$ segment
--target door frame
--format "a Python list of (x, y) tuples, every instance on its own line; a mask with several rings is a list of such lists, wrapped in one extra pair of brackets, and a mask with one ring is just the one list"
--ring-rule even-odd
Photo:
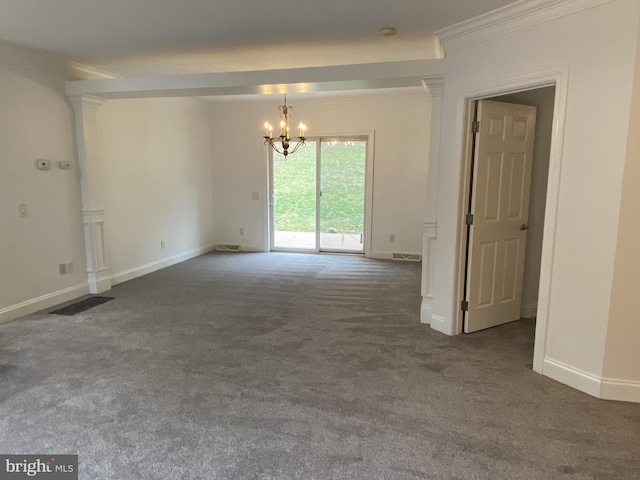
[[(340, 140), (357, 139), (366, 141), (364, 214), (363, 253), (364, 258), (371, 258), (372, 235), (374, 162), (375, 156), (375, 130), (363, 133), (339, 133), (311, 136), (307, 139), (318, 142), (318, 150), (321, 140)], [(273, 149), (265, 145), (264, 156), (266, 160), (265, 211), (265, 219), (264, 243), (266, 252), (271, 252), (273, 247), (272, 243), (274, 226), (272, 220), (273, 164)], [(319, 250), (320, 246), (318, 242), (316, 250), (289, 250), (293, 252), (306, 253), (326, 253)], [(316, 164), (316, 184), (320, 174)], [(316, 223), (320, 220), (316, 214)], [(282, 248), (276, 251), (287, 251)], [(320, 207), (317, 204), (316, 213)]]
[(471, 126), (475, 113), (475, 101), (550, 86), (555, 86), (554, 111), (546, 195), (537, 315), (536, 320), (533, 366), (534, 371), (542, 373), (547, 344), (549, 323), (549, 306), (551, 294), (555, 244), (554, 245), (558, 206), (566, 109), (568, 95), (569, 67), (561, 68), (533, 73), (480, 85), (462, 94), (457, 101), (458, 118), (463, 118), (462, 133), (462, 157), (460, 161), (460, 195), (458, 203), (456, 247), (456, 273), (453, 300), (453, 334), (463, 334), (463, 313), (461, 307), (464, 296), (466, 256), (468, 247), (465, 219), (469, 203), (472, 156), (473, 152), (473, 135)]

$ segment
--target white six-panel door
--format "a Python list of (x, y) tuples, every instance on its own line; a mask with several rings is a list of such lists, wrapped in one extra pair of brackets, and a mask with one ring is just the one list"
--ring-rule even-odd
[(465, 314), (464, 331), (468, 333), (517, 320), (520, 316), (526, 242), (527, 238), (529, 201), (536, 115), (536, 107), (483, 100), (478, 103), (479, 130), (476, 134), (471, 202), (471, 211), (473, 218), (469, 234), (466, 294), (467, 310)]

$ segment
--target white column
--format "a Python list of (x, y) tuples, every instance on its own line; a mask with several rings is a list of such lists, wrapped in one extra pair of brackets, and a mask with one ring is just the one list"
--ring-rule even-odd
[(422, 268), (422, 299), (420, 315), (421, 323), (430, 324), (433, 308), (433, 284), (436, 249), (436, 229), (437, 225), (436, 212), (440, 135), (442, 108), (442, 100), (444, 89), (444, 75), (436, 75), (423, 78), (423, 84), (431, 97), (431, 120), (430, 143), (427, 188), (427, 213), (423, 235)]
[(101, 169), (97, 129), (97, 110), (104, 100), (100, 98), (88, 96), (69, 97), (74, 106), (77, 148), (80, 172), (82, 207), (86, 257), (89, 289), (90, 293), (100, 293), (111, 289), (111, 280), (106, 257), (105, 212), (105, 187)]
[(422, 299), (420, 315), (420, 323), (431, 324), (431, 317), (433, 309), (433, 293), (435, 252), (436, 244), (436, 223), (425, 222), (423, 237), (422, 264), (422, 280), (421, 291)]

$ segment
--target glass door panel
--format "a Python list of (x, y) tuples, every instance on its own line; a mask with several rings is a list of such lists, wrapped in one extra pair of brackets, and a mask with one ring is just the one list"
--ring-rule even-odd
[(316, 199), (317, 195), (316, 182), (316, 141), (307, 140), (306, 145), (300, 147), (296, 153), (287, 157), (273, 152), (273, 199), (273, 236), (272, 245), (273, 249), (294, 250), (317, 250), (316, 217)]
[(320, 147), (320, 203), (319, 224), (320, 250), (340, 252), (363, 253), (365, 194), (366, 140), (322, 140)]

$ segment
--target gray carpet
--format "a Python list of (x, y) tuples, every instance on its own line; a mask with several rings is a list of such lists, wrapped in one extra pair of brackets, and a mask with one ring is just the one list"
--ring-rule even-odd
[(345, 256), (219, 253), (206, 255), (115, 287), (109, 294), (116, 299), (69, 318), (40, 313), (0, 326), (0, 453), (78, 453), (81, 479), (492, 479), (640, 479), (640, 405), (601, 401), (534, 373), (531, 369), (534, 322), (522, 321), (467, 336), (448, 338), (418, 323), (421, 267), (416, 263), (368, 260)]

